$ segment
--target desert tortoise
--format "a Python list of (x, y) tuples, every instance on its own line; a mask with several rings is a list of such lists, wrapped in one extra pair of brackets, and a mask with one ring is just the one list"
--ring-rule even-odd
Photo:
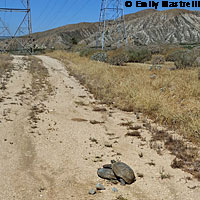
[(113, 160), (110, 162), (113, 164), (109, 164), (103, 165), (103, 168), (98, 169), (97, 173), (99, 177), (110, 180), (119, 180), (122, 185), (129, 184), (131, 184), (136, 181), (136, 178), (133, 170), (126, 164), (122, 162)]

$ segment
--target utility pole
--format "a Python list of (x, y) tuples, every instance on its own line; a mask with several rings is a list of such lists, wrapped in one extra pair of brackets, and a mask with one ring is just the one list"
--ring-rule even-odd
[[(18, 7), (7, 6), (6, 0), (5, 1), (5, 5), (1, 7), (0, 8), (0, 13), (21, 13), (23, 16), (23, 18), (20, 22), (16, 29), (17, 30), (11, 31), (7, 23), (7, 17), (4, 17), (4, 20), (0, 15), (0, 26), (1, 24), (0, 31), (0, 37), (4, 36), (6, 41), (7, 42), (1, 41), (0, 46), (0, 50), (2, 51), (6, 51), (10, 50), (10, 47), (12, 50), (12, 45), (16, 46), (20, 46), (20, 48), (27, 51), (31, 54), (31, 49), (30, 44), (32, 40), (31, 41), (32, 28), (31, 19), (31, 15), (30, 0), (15, 0), (18, 1)], [(14, 5), (17, 5), (15, 1)]]
[(101, 47), (103, 51), (105, 47), (113, 46), (112, 45), (119, 47), (118, 48), (123, 45), (127, 45), (128, 43), (124, 17), (123, 0), (101, 0), (101, 5), (99, 21), (99, 26), (96, 41), (96, 46), (97, 48)]

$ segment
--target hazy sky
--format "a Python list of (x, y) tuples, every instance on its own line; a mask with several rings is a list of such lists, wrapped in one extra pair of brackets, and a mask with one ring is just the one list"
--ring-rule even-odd
[[(68, 24), (76, 23), (81, 22), (91, 22), (98, 21), (99, 17), (100, 10), (101, 0), (31, 0), (31, 8), (32, 20), (33, 32), (43, 31), (49, 29), (57, 27)], [(0, 13), (0, 18), (4, 19), (10, 29), (14, 31), (14, 30), (20, 22), (23, 17), (23, 14), (7, 13)], [(0, 0), (0, 7), (18, 7), (22, 8), (23, 6), (20, 0)], [(128, 8), (124, 6), (124, 10), (125, 14), (133, 13), (147, 8), (136, 8), (135, 5), (136, 0), (132, 0), (133, 6)], [(199, 8), (186, 8), (192, 10), (200, 10)], [(158, 6), (158, 10), (163, 10), (162, 6)], [(184, 2), (191, 2), (191, 0), (181, 0)], [(180, 2), (175, 0), (170, 0), (174, 2)], [(148, 0), (142, 0), (145, 2), (149, 2)], [(161, 5), (161, 0), (154, 2), (160, 2)], [(123, 1), (125, 4), (125, 0)], [(26, 2), (26, 0), (23, 1)]]

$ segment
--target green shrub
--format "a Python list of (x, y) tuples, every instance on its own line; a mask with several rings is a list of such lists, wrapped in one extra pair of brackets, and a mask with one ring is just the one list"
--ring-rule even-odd
[(164, 56), (162, 55), (154, 55), (152, 58), (151, 62), (153, 65), (164, 64), (165, 60)]
[(189, 50), (183, 49), (176, 49), (172, 50), (166, 54), (165, 59), (167, 61), (175, 62), (178, 58), (179, 59), (180, 56), (188, 51)]
[(193, 64), (194, 67), (199, 67), (200, 69), (200, 56), (196, 58)]
[(92, 48), (83, 48), (85, 49), (81, 49), (79, 55), (82, 57), (91, 57), (96, 51), (97, 53), (97, 50)]
[(147, 49), (142, 48), (138, 49), (129, 49), (127, 50), (128, 60), (130, 62), (143, 62), (151, 60), (152, 56), (151, 52)]
[(108, 55), (107, 62), (112, 65), (114, 65), (123, 66), (127, 61), (128, 63), (128, 56), (126, 52), (123, 48), (118, 48), (120, 49), (113, 50), (108, 52), (107, 55)]
[(107, 62), (107, 53), (103, 52), (98, 52), (94, 53), (91, 57), (90, 56), (91, 60), (94, 60), (102, 62)]
[(180, 53), (176, 59), (175, 64), (176, 68), (178, 69), (182, 69), (192, 67), (194, 66), (194, 63), (196, 59), (194, 55), (191, 51), (187, 51), (187, 52)]
[(77, 39), (74, 37), (72, 37), (71, 40), (72, 44), (77, 45), (78, 43)]

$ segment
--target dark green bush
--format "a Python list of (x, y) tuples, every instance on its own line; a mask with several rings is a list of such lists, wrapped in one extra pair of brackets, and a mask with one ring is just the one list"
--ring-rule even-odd
[(107, 61), (109, 64), (121, 66), (125, 65), (126, 62), (128, 62), (128, 56), (126, 52), (123, 48), (121, 48), (107, 52), (107, 53), (108, 56)]
[(95, 52), (96, 54), (97, 50), (92, 48), (83, 48), (85, 49), (81, 49), (79, 55), (82, 57), (91, 57)]
[(200, 69), (200, 56), (196, 58), (193, 65), (195, 67), (199, 67)]
[(128, 62), (143, 62), (151, 60), (152, 56), (151, 52), (147, 49), (141, 48), (137, 49), (129, 49), (127, 50)]
[(154, 55), (152, 58), (151, 62), (153, 65), (164, 64), (165, 60), (164, 56), (162, 55)]
[(125, 64), (127, 61), (128, 60), (126, 55), (124, 54), (120, 54), (122, 55), (116, 55), (108, 58), (107, 62), (110, 64), (120, 66), (126, 65)]
[(198, 72), (198, 80), (200, 80), (200, 69), (199, 67), (197, 74)]
[(186, 51), (188, 52), (183, 52), (178, 55), (175, 62), (175, 65), (177, 69), (182, 69), (192, 67), (194, 66), (194, 63), (196, 59), (196, 56), (194, 55), (192, 51)]
[(174, 49), (176, 50), (172, 50), (167, 53), (165, 57), (165, 60), (168, 61), (174, 62), (178, 59), (179, 59), (180, 56), (185, 53), (189, 51), (185, 49)]
[(77, 45), (78, 43), (77, 39), (74, 37), (72, 37), (71, 40), (72, 44)]
[(91, 60), (94, 60), (102, 62), (107, 62), (107, 59), (108, 57), (106, 52), (98, 52), (94, 53), (91, 57)]

